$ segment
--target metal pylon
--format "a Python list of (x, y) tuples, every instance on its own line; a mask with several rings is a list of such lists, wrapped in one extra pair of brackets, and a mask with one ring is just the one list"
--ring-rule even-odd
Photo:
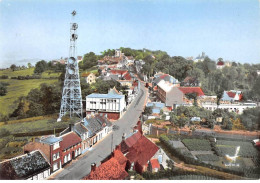
[[(80, 80), (79, 71), (76, 52), (76, 41), (78, 37), (76, 33), (77, 27), (78, 29), (78, 24), (76, 23), (71, 23), (70, 28), (70, 44), (69, 57), (67, 61), (65, 78), (64, 83), (62, 96), (60, 112), (59, 117), (57, 121), (61, 121), (61, 118), (68, 113), (71, 118), (74, 115), (80, 117), (78, 118), (82, 118), (82, 100), (81, 91)], [(76, 11), (72, 11), (72, 20), (76, 14)]]

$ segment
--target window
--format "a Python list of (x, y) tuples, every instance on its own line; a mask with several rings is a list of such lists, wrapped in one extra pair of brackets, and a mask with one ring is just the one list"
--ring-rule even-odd
[(71, 159), (71, 157), (69, 153), (68, 155), (68, 161), (72, 160)]
[(54, 150), (60, 147), (59, 144), (59, 142), (55, 143), (53, 146), (53, 150)]
[(59, 164), (55, 163), (53, 165), (53, 171), (57, 170), (58, 169), (58, 165)]
[(57, 159), (60, 158), (60, 153), (58, 151), (57, 155)]
[(65, 155), (64, 158), (64, 163), (68, 162), (67, 161), (67, 155)]
[(53, 161), (57, 160), (56, 159), (56, 154), (53, 154)]

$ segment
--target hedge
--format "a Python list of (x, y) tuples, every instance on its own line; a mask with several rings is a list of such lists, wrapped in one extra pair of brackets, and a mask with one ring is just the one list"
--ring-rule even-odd
[[(39, 136), (53, 134), (53, 130), (47, 130), (43, 131), (29, 132), (19, 133), (13, 134), (14, 137), (18, 137), (31, 136)], [(58, 129), (55, 129), (56, 134), (57, 133), (61, 132), (66, 128), (62, 128)]]

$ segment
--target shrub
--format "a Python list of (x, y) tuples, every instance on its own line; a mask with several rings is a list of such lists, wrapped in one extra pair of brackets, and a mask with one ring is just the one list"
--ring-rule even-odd
[(7, 129), (3, 128), (1, 128), (0, 131), (0, 137), (5, 137), (10, 135), (10, 133)]
[(6, 79), (10, 78), (6, 75), (2, 75), (1, 77), (0, 75), (0, 79)]

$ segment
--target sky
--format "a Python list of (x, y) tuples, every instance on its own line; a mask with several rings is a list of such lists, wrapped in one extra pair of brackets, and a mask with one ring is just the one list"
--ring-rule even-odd
[(79, 25), (77, 47), (78, 55), (83, 55), (91, 51), (97, 54), (107, 49), (114, 49), (122, 47), (129, 47), (135, 49), (140, 49), (145, 48), (153, 50), (162, 50), (167, 52), (171, 56), (196, 57), (203, 51), (211, 58), (215, 60), (220, 57), (226, 60), (244, 63), (260, 63), (260, 0), (83, 0), (8, 0), (0, 0), (0, 68), (7, 67), (13, 63), (20, 65), (29, 61), (33, 61), (41, 59), (49, 60), (69, 56), (69, 48), (71, 13), (74, 9), (78, 12), (74, 20)]

